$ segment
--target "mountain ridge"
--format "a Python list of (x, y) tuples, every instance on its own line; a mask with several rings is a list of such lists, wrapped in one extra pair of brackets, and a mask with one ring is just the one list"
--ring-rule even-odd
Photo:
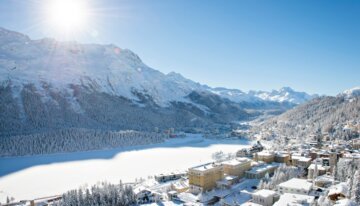
[[(213, 88), (193, 81), (184, 77), (180, 74), (173, 72), (165, 74), (151, 68), (144, 64), (138, 55), (127, 49), (122, 49), (112, 44), (107, 45), (89, 44), (81, 44), (74, 42), (59, 42), (53, 39), (49, 39), (31, 40), (28, 36), (2, 28), (0, 42), (4, 44), (2, 53), (10, 49), (7, 53), (13, 57), (27, 58), (29, 62), (13, 59), (4, 59), (0, 62), (0, 66), (8, 70), (7, 75), (2, 72), (3, 77), (9, 76), (13, 80), (20, 76), (32, 76), (32, 79), (22, 78), (22, 81), (36, 81), (36, 78), (47, 80), (51, 80), (52, 84), (56, 83), (55, 80), (63, 76), (64, 83), (73, 83), (72, 78), (67, 76), (66, 73), (82, 78), (87, 76), (100, 78), (109, 85), (101, 85), (106, 92), (118, 94), (130, 98), (134, 96), (129, 92), (129, 88), (122, 91), (113, 91), (117, 88), (126, 86), (124, 85), (119, 85), (115, 88), (111, 83), (116, 80), (116, 82), (126, 82), (133, 78), (132, 86), (139, 90), (148, 90), (156, 82), (173, 82), (177, 84), (176, 86), (186, 91), (173, 95), (173, 91), (167, 91), (166, 87), (170, 88), (175, 85), (156, 85), (158, 91), (154, 91), (150, 94), (154, 97), (156, 92), (163, 93), (155, 98), (156, 103), (163, 105), (172, 100), (187, 100), (183, 99), (190, 90), (207, 90), (236, 102), (243, 101), (271, 101), (282, 102), (286, 101), (296, 104), (300, 104), (314, 97), (310, 95), (302, 95), (305, 97), (291, 98), (284, 96), (279, 96), (282, 92), (274, 90), (272, 92), (256, 91), (251, 91), (247, 93), (240, 90), (221, 88), (224, 92), (218, 92), (219, 88)], [(88, 59), (102, 57), (109, 63), (100, 65), (99, 60), (92, 62), (79, 62), (79, 58), (86, 58)], [(46, 56), (39, 62), (30, 62), (34, 55), (38, 53)], [(96, 65), (100, 68), (105, 69), (104, 74), (88, 67), (92, 64)], [(34, 70), (27, 72), (15, 72), (23, 69)], [(293, 96), (302, 93), (291, 90)], [(57, 69), (56, 77), (49, 75)], [(46, 57), (47, 52), (52, 52), (52, 57)], [(111, 79), (115, 76), (122, 76), (122, 79)], [(150, 75), (151, 80), (142, 78), (147, 76), (145, 75)], [(143, 85), (136, 85), (135, 81), (142, 82)], [(227, 95), (224, 93), (230, 93), (236, 91), (234, 95)], [(11, 50), (21, 50), (14, 54)], [(62, 62), (60, 58), (66, 59), (67, 62)], [(42, 65), (49, 65), (45, 70)], [(61, 65), (54, 65), (50, 62), (54, 62)], [(22, 49), (25, 43), (27, 49)], [(146, 73), (141, 75), (135, 73)], [(165, 97), (170, 97), (166, 99), (161, 99)], [(8, 44), (9, 39), (12, 43)], [(122, 68), (120, 72), (118, 68)]]
[(335, 96), (323, 96), (315, 98), (305, 103), (291, 109), (279, 115), (264, 121), (252, 128), (251, 136), (269, 140), (275, 140), (274, 145), (278, 145), (280, 147), (289, 144), (292, 140), (298, 143), (308, 141), (316, 141), (318, 140), (313, 138), (329, 139), (331, 138), (348, 140), (359, 137), (360, 133), (360, 87), (354, 87), (354, 88), (346, 90)]
[[(1, 135), (10, 135), (66, 128), (84, 128), (112, 130), (130, 129), (139, 130), (152, 130), (157, 127), (163, 129), (172, 127), (182, 130), (192, 128), (218, 128), (222, 125), (253, 118), (267, 110), (275, 110), (280, 113), (296, 105), (295, 102), (264, 100), (259, 97), (249, 95), (239, 90), (222, 89), (223, 93), (217, 94), (219, 90), (190, 80), (175, 72), (165, 74), (150, 67), (143, 63), (139, 56), (127, 49), (122, 49), (112, 44), (105, 45), (91, 44), (81, 44), (74, 42), (59, 42), (53, 39), (31, 40), (28, 36), (0, 28), (0, 86), (2, 113), (0, 117), (0, 125)], [(231, 91), (240, 95), (229, 95)], [(252, 109), (257, 111), (246, 111)]]

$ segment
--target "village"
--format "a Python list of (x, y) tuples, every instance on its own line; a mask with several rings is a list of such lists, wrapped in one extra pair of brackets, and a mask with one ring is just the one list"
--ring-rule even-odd
[[(237, 205), (246, 206), (257, 206), (261, 205), (266, 206), (274, 205), (278, 206), (287, 205), (318, 205), (319, 198), (323, 198), (325, 202), (327, 201), (336, 205), (349, 205), (349, 189), (347, 183), (338, 181), (334, 178), (337, 163), (341, 160), (356, 161), (360, 161), (360, 141), (357, 139), (346, 142), (326, 142), (320, 147), (312, 142), (300, 145), (293, 145), (287, 148), (283, 151), (273, 151), (264, 149), (260, 143), (255, 144), (252, 148), (238, 151), (235, 158), (219, 162), (211, 162), (207, 164), (200, 165), (189, 168), (187, 173), (180, 173), (164, 174), (154, 177), (161, 185), (168, 185), (165, 191), (158, 187), (138, 188), (136, 192), (139, 204), (153, 202), (164, 202), (171, 201), (188, 205), (220, 205), (233, 206)], [(287, 181), (279, 182), (265, 189), (259, 188), (262, 181), (267, 180), (275, 175), (277, 169), (281, 169), (297, 171)]]
[[(137, 203), (143, 205), (210, 205), (233, 206), (268, 206), (273, 205), (277, 206), (294, 205), (314, 206), (331, 205), (341, 206), (352, 205), (350, 198), (352, 190), (349, 186), (359, 178), (360, 146), (360, 139), (358, 138), (347, 141), (342, 140), (332, 141), (325, 139), (321, 143), (316, 139), (307, 143), (299, 144), (291, 144), (279, 152), (262, 145), (259, 140), (249, 148), (240, 150), (231, 157), (220, 153), (214, 156), (214, 162), (194, 166), (185, 171), (176, 171), (169, 173), (155, 175), (146, 179), (140, 178), (134, 183), (129, 183), (133, 188)], [(57, 201), (61, 199), (61, 195), (9, 204), (7, 205), (56, 205)], [(342, 180), (337, 178), (339, 171), (348, 172)], [(348, 165), (339, 165), (339, 162), (344, 162)]]

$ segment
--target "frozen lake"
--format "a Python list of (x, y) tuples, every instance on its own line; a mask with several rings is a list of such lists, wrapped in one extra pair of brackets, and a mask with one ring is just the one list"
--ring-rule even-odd
[(189, 137), (169, 140), (163, 143), (151, 145), (122, 148), (107, 150), (71, 153), (9, 158), (0, 158), (0, 200), (2, 203), (7, 196), (14, 196), (16, 200), (29, 199), (46, 196), (60, 194), (68, 190), (77, 188), (85, 184), (94, 184), (102, 180), (117, 183), (120, 179), (124, 182), (131, 182), (140, 177), (146, 178), (148, 176), (178, 170), (184, 170), (196, 165), (212, 161), (211, 154), (220, 150), (226, 153), (235, 152), (241, 148), (249, 146), (250, 143), (244, 140), (211, 140), (202, 138), (199, 134)]

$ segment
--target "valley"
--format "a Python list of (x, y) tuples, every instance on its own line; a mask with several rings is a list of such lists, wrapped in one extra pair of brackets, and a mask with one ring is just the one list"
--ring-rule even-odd
[(33, 156), (0, 158), (0, 202), (5, 202), (6, 196), (12, 196), (19, 200), (24, 200), (61, 194), (65, 191), (77, 188), (84, 185), (90, 185), (95, 184), (100, 181), (107, 181), (113, 183), (117, 183), (121, 180), (125, 183), (130, 183), (140, 178), (145, 178), (163, 173), (179, 171), (185, 171), (191, 166), (212, 161), (212, 154), (219, 151), (226, 153), (235, 153), (238, 149), (250, 147), (251, 142), (244, 140), (212, 140), (203, 138), (201, 135), (190, 135), (186, 137), (171, 139), (163, 143), (144, 146), (138, 146), (107, 150), (45, 155), (37, 155)]

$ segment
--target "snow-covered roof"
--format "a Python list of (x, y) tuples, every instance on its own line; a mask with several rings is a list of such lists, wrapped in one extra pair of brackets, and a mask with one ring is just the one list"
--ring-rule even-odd
[(239, 205), (242, 206), (261, 206), (263, 205), (251, 202), (247, 202)]
[(348, 187), (347, 187), (346, 183), (342, 182), (343, 183), (340, 183), (331, 187), (329, 190), (328, 196), (329, 195), (338, 194), (342, 194), (346, 195), (348, 191)]
[(269, 151), (260, 151), (262, 152), (258, 152), (257, 155), (262, 156), (272, 156), (275, 154), (273, 152)]
[(312, 183), (309, 182), (305, 179), (293, 178), (285, 182), (279, 184), (278, 186), (280, 187), (289, 188), (297, 190), (310, 191), (312, 187)]
[(290, 154), (286, 153), (280, 152), (282, 153), (276, 153), (276, 156), (281, 157), (288, 157), (289, 155)]
[(295, 155), (294, 154), (291, 158), (294, 160), (297, 160), (301, 158), (301, 156)]
[(328, 175), (321, 175), (320, 177), (319, 175), (316, 179), (316, 181), (326, 182), (330, 182), (334, 181), (334, 178), (332, 176)]
[(220, 164), (214, 163), (209, 163), (201, 165), (200, 165), (190, 168), (192, 170), (200, 171), (204, 171), (215, 168), (221, 166)]
[(242, 204), (249, 201), (251, 198), (251, 196), (249, 194), (240, 192), (241, 193), (233, 193), (225, 197), (222, 201), (228, 205), (237, 205)]
[(277, 163), (274, 162), (270, 164), (264, 164), (251, 168), (251, 170), (245, 172), (250, 173), (256, 174), (259, 173), (266, 171), (275, 167), (277, 167), (281, 164)]
[(177, 195), (180, 200), (187, 203), (193, 203), (197, 202), (198, 198), (198, 197), (190, 193), (184, 193), (186, 192), (182, 193), (181, 193)]
[(275, 191), (266, 189), (263, 189), (259, 190), (252, 194), (254, 195), (263, 197), (267, 198), (266, 197), (274, 196), (276, 193)]
[(251, 159), (245, 158), (235, 158), (237, 159), (233, 159), (222, 162), (223, 165), (229, 165), (233, 166), (246, 163), (251, 161), (249, 160)]
[(315, 200), (315, 197), (313, 196), (304, 195), (296, 194), (285, 193), (279, 197), (281, 198), (276, 202), (275, 202), (273, 206), (309, 206), (313, 204)]
[[(326, 168), (320, 164), (317, 164), (317, 169), (320, 170), (326, 170)], [(309, 169), (313, 169), (314, 171), (315, 167), (315, 164), (311, 164), (308, 168)]]
[(304, 162), (308, 162), (312, 160), (311, 159), (310, 157), (303, 157), (303, 156), (299, 158), (298, 161)]
[(172, 183), (173, 187), (177, 188), (177, 189), (181, 188), (185, 188), (189, 187), (188, 181), (177, 181)]
[(336, 201), (334, 205), (332, 206), (353, 206), (357, 205), (356, 203), (348, 199), (344, 199)]

